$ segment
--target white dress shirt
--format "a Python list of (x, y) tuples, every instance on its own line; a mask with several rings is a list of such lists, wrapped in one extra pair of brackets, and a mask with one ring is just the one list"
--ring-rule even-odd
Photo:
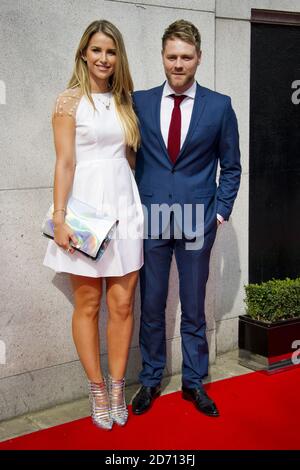
[[(166, 81), (163, 91), (161, 103), (160, 121), (162, 134), (166, 147), (168, 147), (168, 136), (170, 123), (173, 109), (174, 105), (174, 99), (170, 95), (174, 94), (178, 95), (174, 91)], [(183, 144), (187, 134), (190, 123), (196, 92), (196, 82), (194, 81), (193, 85), (187, 90), (183, 94), (187, 96), (182, 102), (180, 106), (181, 114), (181, 140), (180, 149)]]
[[(169, 85), (168, 81), (166, 81), (163, 91), (162, 95), (160, 113), (160, 123), (162, 136), (165, 144), (166, 148), (168, 147), (168, 136), (172, 113), (174, 106), (174, 101), (172, 94), (178, 95)], [(186, 138), (188, 131), (191, 119), (193, 109), (197, 85), (195, 80), (190, 88), (183, 93), (186, 97), (181, 103), (180, 107), (181, 113), (181, 137), (180, 148), (181, 148)], [(218, 220), (222, 223), (224, 220), (221, 215), (217, 214)]]

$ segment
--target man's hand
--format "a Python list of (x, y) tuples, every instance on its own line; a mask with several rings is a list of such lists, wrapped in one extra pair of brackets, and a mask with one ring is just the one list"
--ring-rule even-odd
[(217, 215), (217, 229), (221, 223), (222, 224), (224, 220), (223, 216), (221, 216), (218, 212)]

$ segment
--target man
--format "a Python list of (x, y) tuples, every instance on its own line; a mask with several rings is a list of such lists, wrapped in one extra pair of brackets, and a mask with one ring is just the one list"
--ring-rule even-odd
[[(209, 416), (219, 416), (219, 412), (214, 402), (205, 392), (202, 381), (208, 372), (208, 350), (204, 307), (206, 283), (208, 278), (210, 253), (214, 242), (218, 225), (229, 218), (239, 187), (241, 170), (237, 122), (230, 98), (200, 86), (195, 80), (195, 74), (201, 59), (201, 41), (199, 32), (195, 26), (189, 22), (181, 20), (170, 25), (166, 30), (162, 39), (162, 58), (167, 80), (162, 86), (146, 91), (139, 91), (134, 94), (135, 108), (140, 122), (141, 134), (141, 146), (136, 159), (136, 178), (143, 204), (148, 214), (145, 220), (148, 238), (144, 240), (144, 253), (145, 261), (140, 275), (141, 295), (141, 312), (140, 343), (143, 365), (139, 378), (142, 386), (133, 401), (133, 413), (139, 415), (148, 410), (154, 400), (160, 393), (160, 385), (166, 361), (165, 314), (171, 258), (174, 252), (178, 268), (181, 306), (182, 370), (182, 386), (183, 398), (192, 401), (197, 409)], [(179, 206), (184, 213), (185, 204), (192, 205), (191, 228), (181, 223), (185, 216), (175, 211), (170, 212), (168, 223), (154, 220), (153, 211), (156, 204), (170, 207)], [(197, 205), (202, 205), (204, 212), (203, 237), (199, 236), (201, 224), (197, 219), (195, 209)], [(220, 165), (219, 187), (215, 184), (218, 161)], [(192, 247), (192, 241), (200, 242)]]

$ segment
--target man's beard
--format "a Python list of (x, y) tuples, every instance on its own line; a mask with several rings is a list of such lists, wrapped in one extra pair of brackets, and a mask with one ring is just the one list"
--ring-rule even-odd
[(173, 74), (167, 74), (167, 77), (168, 81), (171, 86), (180, 87), (180, 88), (184, 87), (188, 84), (193, 81), (193, 76), (191, 75), (186, 75), (180, 76), (180, 80), (176, 79)]

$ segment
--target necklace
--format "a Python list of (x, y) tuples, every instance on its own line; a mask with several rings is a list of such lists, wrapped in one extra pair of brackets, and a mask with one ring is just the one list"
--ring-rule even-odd
[(107, 110), (110, 110), (111, 98), (110, 96), (109, 96), (107, 101), (103, 101), (100, 97), (100, 96), (95, 95), (95, 99), (103, 104)]

